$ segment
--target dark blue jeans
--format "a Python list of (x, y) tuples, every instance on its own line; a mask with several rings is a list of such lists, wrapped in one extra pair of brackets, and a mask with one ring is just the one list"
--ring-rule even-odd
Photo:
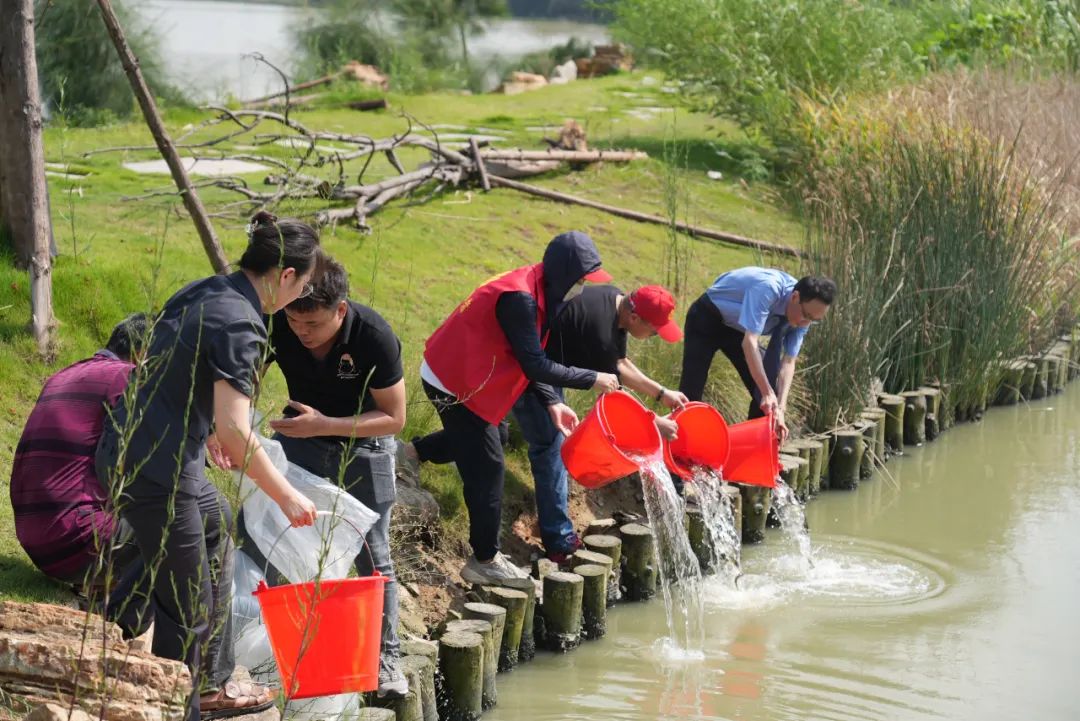
[[(534, 481), (537, 511), (542, 540), (548, 552), (559, 552), (569, 550), (571, 539), (574, 534), (573, 526), (568, 514), (568, 487), (567, 472), (560, 455), (564, 436), (555, 426), (549, 415), (547, 406), (532, 392), (526, 391), (515, 404), (512, 411), (521, 428), (523, 436), (528, 445), (528, 454)], [(564, 390), (556, 389), (562, 399)]]

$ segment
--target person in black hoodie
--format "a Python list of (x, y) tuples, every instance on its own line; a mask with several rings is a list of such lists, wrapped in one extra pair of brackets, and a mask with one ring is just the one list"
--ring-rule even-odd
[(599, 254), (588, 235), (574, 230), (557, 236), (548, 244), (542, 263), (511, 270), (480, 285), (427, 340), (421, 370), (422, 386), (442, 420), (443, 430), (401, 445), (397, 457), (404, 476), (416, 476), (419, 462), (455, 463), (462, 478), (470, 523), (470, 542), (474, 554), (462, 571), (462, 578), (472, 584), (504, 584), (528, 577), (499, 552), (504, 462), (498, 426), (523, 392), (534, 393), (543, 401), (555, 426), (566, 435), (577, 425), (577, 417), (556, 392), (555, 387), (611, 391), (619, 387), (616, 375), (560, 365), (543, 352), (549, 333), (549, 320), (557, 315), (561, 305), (580, 294), (586, 281), (607, 282), (612, 277), (602, 269)]

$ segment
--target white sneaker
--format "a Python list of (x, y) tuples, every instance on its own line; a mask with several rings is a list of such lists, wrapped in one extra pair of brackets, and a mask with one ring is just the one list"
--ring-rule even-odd
[(407, 679), (400, 669), (399, 661), (395, 659), (380, 658), (379, 681), (377, 695), (378, 699), (399, 699), (405, 697), (409, 691), (409, 685)]
[(514, 565), (508, 557), (499, 552), (490, 562), (480, 562), (474, 556), (469, 559), (461, 572), (462, 579), (473, 585), (483, 585), (506, 586), (516, 588), (526, 583), (531, 583), (529, 576), (525, 571)]

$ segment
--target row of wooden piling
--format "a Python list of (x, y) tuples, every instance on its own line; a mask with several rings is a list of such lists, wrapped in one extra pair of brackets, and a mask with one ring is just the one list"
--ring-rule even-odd
[[(473, 589), (462, 611), (446, 619), (437, 642), (413, 640), (403, 644), (404, 668), (411, 692), (388, 709), (368, 709), (390, 715), (363, 717), (371, 721), (473, 721), (497, 703), (497, 676), (533, 659), (538, 647), (561, 654), (605, 635), (607, 609), (619, 601), (645, 601), (655, 596), (659, 579), (653, 532), (647, 525), (603, 519), (592, 522), (583, 537), (583, 547), (570, 557), (570, 572), (542, 559), (534, 570), (542, 592), (537, 596), (537, 583), (527, 578), (516, 588), (489, 586)], [(800, 501), (807, 502), (824, 489), (854, 489), (892, 456), (902, 454), (904, 448), (934, 440), (954, 422), (980, 419), (988, 403), (1008, 404), (1058, 393), (1080, 368), (1080, 345), (1075, 334), (1061, 337), (1044, 353), (1007, 362), (1000, 386), (986, 391), (978, 403), (963, 408), (949, 403), (947, 387), (932, 385), (897, 394), (878, 394), (875, 407), (865, 409), (855, 422), (816, 436), (791, 440), (781, 447), (781, 476)], [(771, 507), (771, 488), (724, 485), (721, 490), (734, 512), (735, 533), (745, 544), (763, 541)], [(690, 507), (686, 513), (687, 535), (704, 573), (712, 572), (711, 536), (698, 508)]]

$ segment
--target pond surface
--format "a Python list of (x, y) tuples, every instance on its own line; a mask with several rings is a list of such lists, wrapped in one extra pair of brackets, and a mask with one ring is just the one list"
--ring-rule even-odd
[[(294, 40), (296, 32), (307, 24), (315, 11), (300, 7), (265, 3), (223, 2), (207, 0), (140, 0), (130, 5), (157, 31), (169, 79), (198, 101), (218, 100), (231, 96), (245, 100), (281, 90), (280, 77), (266, 66), (247, 56), (257, 51), (288, 74), (295, 73), (297, 62)], [(488, 22), (486, 31), (469, 40), (470, 53), (479, 63), (497, 56), (508, 58), (546, 49), (567, 42), (572, 35), (598, 44), (606, 41), (608, 31), (604, 26), (566, 21), (523, 20), (506, 18)]]
[(1080, 719), (1080, 385), (1073, 382), (1064, 394), (1026, 405), (991, 409), (981, 423), (958, 425), (924, 448), (914, 449), (885, 466), (892, 479), (880, 473), (853, 492), (827, 491), (806, 508), (813, 548), (813, 568), (807, 568), (794, 543), (775, 529), (762, 545), (745, 547), (739, 591), (707, 579), (704, 659), (668, 651), (663, 603), (621, 605), (609, 611), (608, 636), (561, 657), (544, 654), (519, 671), (499, 676), (499, 704), (483, 717), (491, 721), (638, 719), (852, 720), (1061, 721)]

